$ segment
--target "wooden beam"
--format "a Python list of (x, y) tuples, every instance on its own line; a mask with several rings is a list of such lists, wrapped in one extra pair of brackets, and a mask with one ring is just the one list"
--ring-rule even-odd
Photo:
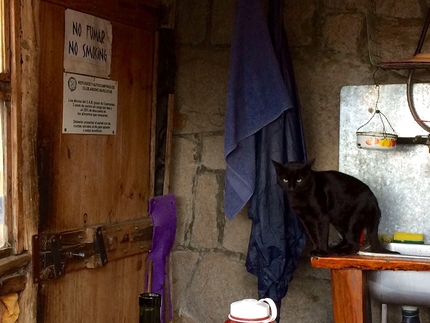
[(19, 293), (25, 289), (26, 281), (26, 274), (17, 274), (9, 276), (3, 277), (0, 280), (0, 296), (9, 295), (7, 294), (15, 293)]
[[(12, 180), (11, 181), (11, 194), (13, 225), (13, 245), (14, 253), (19, 254), (27, 250), (31, 257), (31, 236), (37, 232), (39, 215), (39, 202), (36, 155), (37, 133), (37, 120), (39, 64), (39, 0), (11, 0), (11, 24), (11, 91), (11, 140), (10, 155)], [(20, 322), (24, 323), (37, 322), (36, 312), (37, 306), (37, 285), (27, 283), (20, 297), (20, 305), (22, 313)], [(27, 273), (27, 281), (31, 282), (31, 274)]]
[(10, 82), (10, 74), (8, 73), (0, 73), (0, 81), (3, 81)]
[(175, 20), (176, 4), (176, 0), (162, 0), (162, 4), (163, 10), (162, 17), (161, 28), (167, 28), (174, 29)]
[(358, 269), (339, 269), (331, 271), (333, 308), (334, 320), (335, 323), (361, 323), (365, 322), (366, 313), (365, 302), (366, 297), (365, 282), (364, 276), (362, 271)]
[(413, 258), (396, 257), (392, 255), (389, 255), (385, 257), (381, 256), (376, 257), (359, 255), (352, 255), (348, 256), (341, 256), (319, 257), (311, 258), (311, 263), (313, 267), (318, 268), (343, 269), (354, 268), (362, 270), (407, 270), (430, 271), (430, 260), (425, 259)]
[(100, 254), (96, 254), (95, 243), (95, 236), (97, 227), (91, 227), (65, 232), (57, 232), (41, 233), (35, 237), (33, 259), (33, 267), (34, 281), (49, 280), (56, 277), (52, 273), (53, 265), (48, 263), (55, 256), (51, 248), (51, 239), (55, 237), (57, 241), (62, 242), (58, 246), (58, 252), (59, 256), (58, 261), (65, 262), (65, 274), (86, 268), (94, 269), (105, 266), (109, 266), (109, 262), (118, 260), (138, 254), (150, 252), (153, 234), (153, 228), (151, 220), (148, 218), (138, 220), (100, 226), (103, 237), (103, 249), (106, 251), (108, 263), (103, 265)]
[(149, 172), (150, 180), (150, 199), (155, 196), (155, 172), (157, 152), (156, 151), (156, 145), (157, 139), (156, 133), (157, 111), (157, 97), (158, 75), (158, 62), (159, 40), (159, 31), (155, 32), (153, 58), (154, 56), (152, 74), (153, 72), (152, 91), (152, 98), (151, 121), (151, 145), (150, 152), (151, 156), (150, 161), (150, 174)]
[(11, 98), (10, 93), (0, 92), (0, 101), (10, 101)]
[(12, 144), (11, 150), (12, 162), (12, 198), (15, 242), (14, 247), (14, 253), (18, 254), (25, 250), (31, 250), (31, 239), (38, 229), (39, 202), (36, 155), (37, 143), (37, 119), (39, 64), (39, 38), (38, 31), (39, 13), (38, 0), (19, 1), (13, 0), (13, 13), (14, 20), (13, 37), (13, 49), (14, 57), (12, 63), (12, 93), (11, 97), (12, 105), (11, 136)]
[(23, 269), (30, 263), (31, 256), (27, 253), (24, 253), (20, 255), (9, 256), (0, 260), (0, 277), (14, 273)]
[(164, 177), (163, 190), (163, 194), (169, 194), (170, 186), (170, 177), (171, 155), (172, 138), (173, 130), (173, 120), (174, 98), (174, 94), (169, 94), (168, 98), (167, 117), (166, 135), (165, 152), (165, 160)]
[(160, 23), (162, 12), (161, 2), (158, 0), (130, 1), (125, 0), (117, 1), (81, 1), (59, 0), (44, 0), (47, 2), (92, 15), (111, 21), (115, 21), (123, 24), (152, 32), (156, 31), (160, 27)]

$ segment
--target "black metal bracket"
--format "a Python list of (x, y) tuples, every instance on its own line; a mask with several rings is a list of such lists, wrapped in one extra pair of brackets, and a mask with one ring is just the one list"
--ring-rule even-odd
[(108, 260), (105, 246), (103, 236), (102, 228), (98, 227), (96, 230), (95, 234), (94, 245), (95, 254), (99, 256), (100, 258), (101, 265), (104, 266), (108, 263)]
[(33, 281), (36, 283), (42, 280), (56, 279), (61, 277), (65, 275), (66, 262), (64, 258), (61, 254), (61, 241), (57, 235), (52, 235), (48, 240), (44, 242), (45, 246), (43, 251), (39, 252), (40, 248), (40, 238), (37, 234), (32, 237), (33, 243)]
[(402, 145), (424, 145), (428, 146), (430, 153), (430, 134), (429, 136), (425, 136), (420, 135), (413, 137), (398, 137), (397, 140), (397, 144)]

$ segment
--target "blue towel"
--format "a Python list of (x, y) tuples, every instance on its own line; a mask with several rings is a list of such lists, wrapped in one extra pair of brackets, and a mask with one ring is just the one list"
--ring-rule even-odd
[(245, 206), (254, 192), (255, 186), (256, 160), (255, 139), (254, 135), (261, 129), (279, 117), (283, 112), (291, 107), (291, 101), (282, 77), (273, 47), (265, 18), (258, 0), (239, 0), (237, 6), (235, 27), (232, 41), (225, 127), (225, 144), (224, 151), (226, 163), (225, 190), (225, 214), (231, 220)]
[(306, 241), (302, 225), (290, 208), (276, 180), (276, 172), (270, 160), (282, 163), (290, 161), (305, 162), (306, 156), (298, 100), (291, 59), (282, 19), (282, 0), (269, 0), (269, 26), (267, 25), (258, 0), (238, 0), (235, 29), (232, 43), (226, 121), (225, 156), (227, 164), (225, 186), (225, 213), (231, 219), (249, 200), (248, 217), (253, 220), (246, 262), (247, 270), (258, 277), (258, 298), (271, 297), (277, 305), (279, 314), (282, 297), (286, 295), (289, 283), (298, 265), (299, 258)]

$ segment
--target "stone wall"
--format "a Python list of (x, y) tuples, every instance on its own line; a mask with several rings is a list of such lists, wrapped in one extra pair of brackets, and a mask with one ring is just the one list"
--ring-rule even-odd
[[(177, 2), (176, 26), (177, 44), (177, 69), (171, 180), (171, 192), (177, 195), (178, 219), (177, 236), (172, 255), (175, 322), (190, 323), (225, 322), (231, 302), (247, 298), (257, 298), (257, 278), (246, 271), (244, 267), (251, 224), (244, 209), (233, 221), (227, 220), (223, 212), (223, 196), (225, 165), (223, 154), (223, 138), (230, 49), (236, 0), (182, 0)], [(377, 70), (369, 61), (365, 0), (286, 0), (285, 14), (286, 28), (292, 52), (301, 105), (308, 156), (316, 159), (315, 168), (319, 170), (338, 169), (339, 96), (341, 88), (346, 85), (404, 83), (406, 71)], [(311, 268), (308, 255), (305, 251), (282, 306), (281, 322), (328, 323), (333, 321), (331, 305), (330, 274), (327, 270)], [(376, 13), (381, 17), (376, 22), (382, 33), (381, 60), (399, 60), (413, 57), (426, 12), (426, 2), (417, 0), (379, 0)], [(392, 321), (400, 321), (400, 309), (389, 307)], [(374, 323), (379, 321), (379, 304), (373, 304)], [(421, 322), (429, 322), (428, 313), (424, 312)]]

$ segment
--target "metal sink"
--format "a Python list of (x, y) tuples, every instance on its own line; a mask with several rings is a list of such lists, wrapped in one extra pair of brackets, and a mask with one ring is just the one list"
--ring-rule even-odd
[[(430, 272), (418, 271), (404, 271), (383, 270), (379, 271), (370, 271), (367, 278), (370, 295), (372, 298), (384, 304), (392, 304), (416, 306), (430, 306)], [(415, 256), (417, 258), (430, 260), (430, 245), (418, 244), (390, 243), (385, 247), (390, 250), (399, 252), (402, 255)]]

